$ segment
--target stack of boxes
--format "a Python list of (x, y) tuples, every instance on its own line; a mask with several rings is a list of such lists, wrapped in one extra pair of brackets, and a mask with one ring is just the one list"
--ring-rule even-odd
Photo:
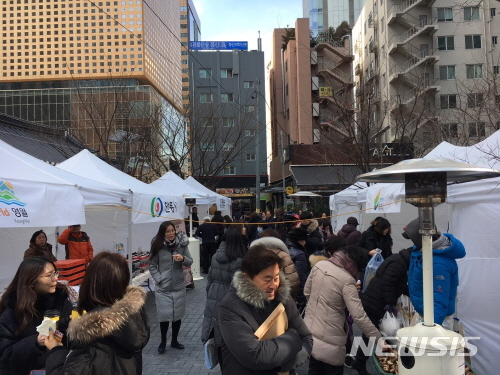
[(86, 264), (85, 259), (71, 259), (67, 260), (59, 260), (55, 262), (58, 269), (59, 275), (58, 280), (66, 280), (69, 286), (80, 285), (85, 274)]

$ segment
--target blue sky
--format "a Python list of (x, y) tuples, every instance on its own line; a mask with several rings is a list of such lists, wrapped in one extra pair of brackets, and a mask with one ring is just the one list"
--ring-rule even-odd
[(207, 41), (249, 41), (249, 50), (257, 49), (258, 30), (260, 31), (265, 55), (265, 64), (269, 63), (272, 44), (272, 33), (274, 28), (294, 27), (295, 20), (302, 17), (302, 0), (193, 0), (200, 19), (202, 40)]

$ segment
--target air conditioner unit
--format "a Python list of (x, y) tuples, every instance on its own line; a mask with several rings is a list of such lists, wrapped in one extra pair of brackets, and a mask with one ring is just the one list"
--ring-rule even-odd
[(320, 110), (319, 105), (319, 103), (314, 103), (312, 104), (313, 108), (312, 106), (312, 111), (313, 117), (319, 117)]
[(311, 65), (317, 65), (318, 61), (317, 51), (311, 51)]
[(318, 91), (319, 89), (319, 78), (317, 77), (311, 77), (311, 87), (312, 91)]

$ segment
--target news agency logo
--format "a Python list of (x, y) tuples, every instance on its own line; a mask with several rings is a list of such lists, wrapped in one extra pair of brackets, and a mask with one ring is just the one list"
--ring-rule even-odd
[(154, 197), (151, 202), (151, 213), (153, 218), (161, 216), (162, 212), (163, 212), (163, 204), (162, 200), (158, 197)]

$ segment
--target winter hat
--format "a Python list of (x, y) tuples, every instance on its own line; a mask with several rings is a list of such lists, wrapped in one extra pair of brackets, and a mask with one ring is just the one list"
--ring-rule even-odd
[(359, 225), (357, 218), (353, 217), (349, 217), (347, 220), (347, 224), (351, 224), (357, 226)]
[(281, 250), (289, 254), (289, 251), (287, 247), (283, 241), (277, 238), (273, 237), (262, 237), (260, 238), (255, 240), (251, 243), (250, 247), (252, 247), (256, 245), (262, 245), (269, 249), (276, 249)]
[(402, 235), (405, 239), (408, 239), (412, 241), (415, 246), (419, 249), (422, 247), (422, 240), (421, 235), (419, 232), (419, 219), (417, 218), (413, 220), (408, 224), (408, 225), (404, 227)]
[(287, 238), (291, 241), (295, 241), (306, 240), (307, 238), (308, 233), (307, 230), (304, 229), (299, 227), (300, 228), (295, 228), (289, 231), (287, 235)]
[(300, 214), (300, 220), (308, 220), (313, 219), (313, 216), (311, 212), (309, 211), (305, 211)]

